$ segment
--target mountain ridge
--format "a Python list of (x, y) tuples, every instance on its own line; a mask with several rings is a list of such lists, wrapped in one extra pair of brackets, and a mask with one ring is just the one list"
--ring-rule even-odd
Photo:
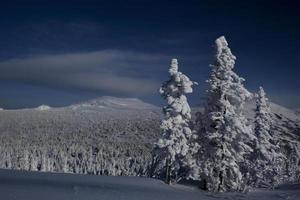
[(103, 96), (101, 97), (96, 98), (86, 101), (80, 102), (76, 104), (73, 104), (67, 107), (74, 109), (83, 108), (101, 108), (106, 109), (104, 108), (123, 109), (139, 109), (137, 110), (144, 109), (158, 109), (158, 107), (152, 104), (143, 101), (137, 98), (123, 98), (108, 96)]

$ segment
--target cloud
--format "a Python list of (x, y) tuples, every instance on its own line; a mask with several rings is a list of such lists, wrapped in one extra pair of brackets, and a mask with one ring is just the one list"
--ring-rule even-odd
[(132, 95), (141, 95), (150, 94), (156, 92), (160, 84), (158, 77), (161, 72), (167, 70), (168, 64), (170, 58), (167, 56), (134, 52), (130, 51), (110, 50), (99, 51), (84, 53), (78, 53), (54, 55), (46, 55), (29, 57), (12, 59), (0, 62), (0, 79), (5, 80), (61, 89), (76, 89), (92, 91), (102, 91), (112, 93)]

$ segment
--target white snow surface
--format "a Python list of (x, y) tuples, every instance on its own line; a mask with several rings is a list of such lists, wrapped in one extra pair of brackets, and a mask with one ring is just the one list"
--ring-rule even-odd
[(252, 191), (246, 194), (240, 193), (210, 193), (190, 187), (181, 185), (167, 185), (160, 181), (148, 178), (134, 177), (91, 176), (89, 175), (81, 175), (61, 174), (49, 173), (31, 172), (8, 170), (0, 170), (0, 199), (11, 200), (62, 200), (93, 200), (97, 199), (112, 200), (180, 200), (184, 199), (193, 200), (229, 200), (253, 200), (257, 199), (272, 200), (280, 200), (284, 199), (295, 200), (300, 198), (300, 183), (284, 185), (274, 190), (265, 190), (263, 189)]

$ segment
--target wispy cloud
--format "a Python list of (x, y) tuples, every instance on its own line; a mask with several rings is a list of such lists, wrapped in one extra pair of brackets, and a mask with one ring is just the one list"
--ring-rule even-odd
[(161, 74), (161, 70), (166, 70), (170, 58), (162, 55), (147, 54), (128, 51), (110, 50), (103, 50), (94, 52), (53, 55), (47, 55), (12, 59), (0, 62), (0, 76), (1, 80), (5, 80), (21, 82), (43, 86), (66, 89), (66, 88), (87, 90), (94, 91), (102, 91), (121, 94), (134, 94), (139, 95), (148, 94), (156, 92), (160, 84), (157, 80), (157, 74)]

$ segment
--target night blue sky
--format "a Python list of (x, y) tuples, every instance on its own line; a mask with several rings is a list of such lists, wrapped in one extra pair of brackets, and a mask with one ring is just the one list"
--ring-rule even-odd
[(63, 106), (105, 95), (124, 97), (137, 97), (154, 104), (163, 104), (158, 92), (161, 82), (167, 79), (167, 71), (172, 57), (179, 58), (180, 70), (199, 83), (190, 97), (190, 104), (195, 105), (201, 103), (205, 95), (206, 81), (210, 70), (209, 65), (212, 61), (214, 39), (225, 34), (233, 53), (237, 56), (235, 71), (246, 79), (245, 86), (254, 93), (261, 84), (272, 101), (291, 108), (300, 108), (300, 50), (300, 13), (297, 1), (267, 1), (215, 1), (146, 1), (55, 1), (16, 1), (16, 3), (0, 3), (0, 107), (11, 108), (33, 107), (43, 104), (54, 106)]

